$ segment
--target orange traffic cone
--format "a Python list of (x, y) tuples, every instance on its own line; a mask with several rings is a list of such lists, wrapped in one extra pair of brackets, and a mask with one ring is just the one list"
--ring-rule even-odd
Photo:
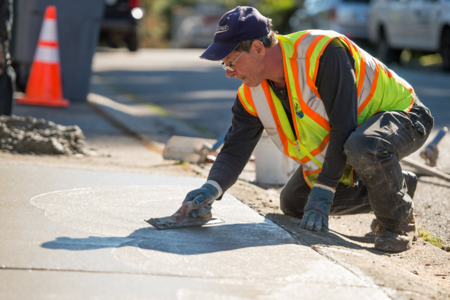
[(68, 99), (63, 99), (62, 91), (61, 76), (59, 57), (59, 48), (57, 34), (57, 29), (56, 6), (48, 6), (46, 10), (34, 59), (26, 89), (25, 97), (17, 99), (17, 104), (41, 105), (46, 106), (67, 107), (69, 103)]

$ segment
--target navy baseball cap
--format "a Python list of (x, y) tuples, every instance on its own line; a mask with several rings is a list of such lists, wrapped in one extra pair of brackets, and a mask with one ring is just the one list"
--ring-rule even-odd
[(248, 6), (239, 6), (234, 9), (224, 14), (217, 25), (213, 43), (212, 43), (200, 57), (201, 58), (214, 61), (221, 60), (230, 54), (242, 41), (254, 39), (267, 35), (270, 31), (269, 19), (265, 17), (256, 9)]

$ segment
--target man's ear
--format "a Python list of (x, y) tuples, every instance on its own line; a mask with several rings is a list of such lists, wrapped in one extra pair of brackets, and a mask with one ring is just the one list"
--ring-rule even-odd
[(255, 52), (257, 55), (262, 57), (265, 56), (265, 50), (266, 50), (263, 43), (261, 41), (257, 40), (255, 40), (252, 44), (252, 48)]

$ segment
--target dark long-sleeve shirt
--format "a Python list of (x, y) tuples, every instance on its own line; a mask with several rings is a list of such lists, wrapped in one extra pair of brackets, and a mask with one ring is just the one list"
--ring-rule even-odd
[[(320, 59), (316, 82), (319, 94), (324, 104), (329, 120), (331, 130), (329, 143), (322, 170), (317, 179), (321, 183), (331, 187), (336, 187), (345, 169), (346, 158), (343, 152), (343, 146), (348, 137), (355, 129), (357, 125), (357, 94), (354, 73), (354, 60), (349, 51), (339, 39), (333, 39), (325, 49)], [(208, 179), (218, 182), (224, 192), (234, 184), (248, 161), (264, 129), (260, 119), (248, 113), (237, 96), (232, 109), (233, 116), (232, 123), (224, 141), (224, 145), (209, 174)], [(287, 88), (276, 88), (272, 85), (273, 90), (282, 103), (292, 128), (293, 124)]]

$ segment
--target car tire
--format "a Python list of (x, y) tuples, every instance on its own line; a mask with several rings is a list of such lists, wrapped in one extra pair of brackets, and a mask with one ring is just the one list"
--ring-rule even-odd
[(385, 34), (383, 30), (381, 30), (377, 47), (376, 48), (376, 55), (378, 59), (382, 62), (386, 64), (395, 63), (399, 63), (400, 61), (400, 57), (402, 50), (396, 49), (390, 47)]
[(450, 28), (446, 28), (443, 32), (441, 40), (440, 53), (442, 57), (443, 66), (444, 70), (449, 71), (450, 71)]
[(138, 34), (136, 29), (133, 29), (128, 36), (126, 41), (127, 47), (130, 52), (134, 52), (138, 50), (139, 44)]

